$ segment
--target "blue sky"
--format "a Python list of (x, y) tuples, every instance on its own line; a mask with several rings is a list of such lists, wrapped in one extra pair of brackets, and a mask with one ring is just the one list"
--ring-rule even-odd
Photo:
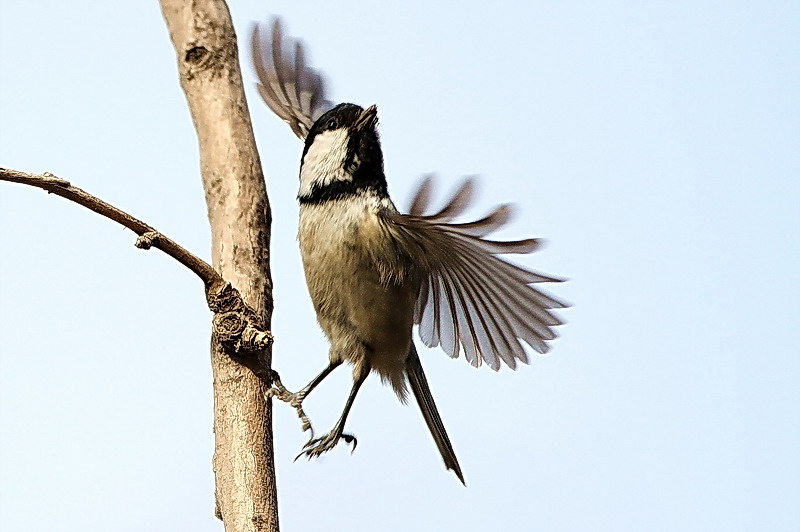
[[(793, 2), (584, 2), (364, 4), (241, 0), (230, 5), (243, 46), (243, 72), (274, 213), (272, 262), (275, 285), (275, 364), (287, 386), (298, 388), (324, 367), (327, 349), (306, 294), (295, 238), (297, 174), (302, 144), (257, 99), (245, 40), (251, 23), (276, 12), (309, 45), (312, 63), (329, 75), (333, 100), (378, 105), (390, 190), (398, 206), (406, 206), (420, 174), (438, 172), (443, 197), (462, 175), (481, 174), (479, 214), (506, 200), (519, 203), (519, 217), (502, 237), (546, 237), (550, 244), (523, 264), (571, 279), (552, 291), (573, 303), (552, 353), (515, 372), (473, 368), (434, 349), (420, 354), (469, 486), (445, 472), (421, 417), (372, 377), (363, 388), (348, 424), (360, 443), (352, 457), (344, 445), (316, 462), (292, 461), (305, 440), (292, 410), (277, 404), (275, 422), (280, 511), (284, 530), (484, 531), (799, 530), (800, 485), (800, 310), (800, 98), (800, 8)], [(198, 280), (160, 253), (136, 250), (133, 234), (57, 197), (0, 182), (0, 524), (14, 531), (221, 531), (213, 513), (211, 388), (208, 349), (210, 318)], [(0, 166), (59, 175), (142, 218), (205, 258), (211, 253), (194, 133), (178, 80), (171, 45), (156, 2), (0, 2)], [(320, 431), (334, 423), (348, 391), (350, 374), (343, 368), (310, 397), (306, 408)]]

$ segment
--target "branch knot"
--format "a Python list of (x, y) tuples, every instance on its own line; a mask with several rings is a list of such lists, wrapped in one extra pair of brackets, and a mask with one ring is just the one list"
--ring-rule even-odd
[(254, 312), (244, 302), (238, 290), (233, 287), (229, 282), (214, 284), (207, 291), (207, 299), (209, 308), (214, 312), (213, 325), (214, 332), (218, 340), (232, 353), (245, 355), (263, 352), (273, 344), (273, 337), (270, 331), (265, 330), (261, 321)]
[(161, 235), (156, 231), (149, 231), (139, 236), (136, 241), (135, 244), (136, 247), (141, 249), (148, 250), (155, 244)]

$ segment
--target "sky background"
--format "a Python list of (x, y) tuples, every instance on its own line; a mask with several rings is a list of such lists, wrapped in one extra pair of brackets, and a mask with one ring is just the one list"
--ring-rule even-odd
[[(442, 199), (464, 174), (482, 175), (478, 215), (507, 200), (519, 203), (519, 217), (501, 237), (546, 237), (547, 249), (522, 260), (527, 266), (571, 279), (551, 291), (574, 304), (551, 354), (515, 371), (477, 370), (434, 349), (420, 355), (467, 480), (466, 489), (445, 469), (415, 405), (404, 407), (375, 377), (366, 381), (347, 426), (360, 440), (354, 455), (343, 445), (316, 462), (292, 461), (306, 439), (292, 410), (279, 403), (274, 413), (281, 528), (307, 531), (793, 531), (800, 530), (800, 232), (800, 5), (796, 2), (452, 2), (229, 2), (243, 50), (243, 73), (273, 210), (274, 363), (289, 388), (300, 388), (325, 365), (327, 345), (315, 322), (295, 242), (300, 141), (257, 99), (247, 44), (250, 24), (275, 12), (284, 16), (288, 32), (308, 42), (311, 63), (329, 75), (333, 100), (378, 105), (390, 193), (405, 208), (421, 174), (438, 172)], [(19, 185), (0, 183), (0, 529), (11, 531), (221, 531), (213, 512), (211, 372), (208, 353), (210, 317), (199, 281), (170, 258), (134, 248), (132, 233), (65, 200)], [(141, 218), (206, 259), (210, 246), (194, 131), (178, 81), (174, 53), (156, 1), (0, 1), (0, 166), (32, 172), (50, 171)], [(338, 417), (350, 384), (350, 372), (342, 368), (308, 399), (307, 410), (321, 432)]]

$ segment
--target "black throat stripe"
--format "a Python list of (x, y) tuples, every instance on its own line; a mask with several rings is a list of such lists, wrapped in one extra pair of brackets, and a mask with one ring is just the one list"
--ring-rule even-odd
[(302, 195), (298, 195), (298, 200), (300, 204), (320, 204), (326, 202), (350, 198), (367, 193), (372, 193), (381, 198), (389, 197), (385, 185), (382, 187), (373, 182), (355, 181), (346, 181), (338, 180), (322, 186), (314, 186), (309, 194)]

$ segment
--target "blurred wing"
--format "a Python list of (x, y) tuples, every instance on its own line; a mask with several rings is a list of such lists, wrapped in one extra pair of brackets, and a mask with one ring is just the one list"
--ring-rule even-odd
[(256, 86), (262, 98), (271, 110), (289, 125), (294, 133), (303, 141), (317, 118), (334, 105), (325, 98), (325, 81), (323, 75), (306, 65), (304, 47), (301, 41), (288, 38), (284, 39), (281, 20), (274, 16), (270, 30), (266, 30), (260, 25), (254, 25), (251, 39), (253, 62), (259, 81)]
[(389, 226), (396, 239), (424, 270), (424, 279), (416, 301), (415, 318), (422, 340), (429, 347), (440, 345), (452, 357), (457, 357), (462, 348), (468, 361), (477, 368), (484, 360), (493, 370), (499, 370), (501, 360), (514, 370), (517, 359), (527, 364), (528, 358), (520, 342), (524, 341), (540, 354), (549, 351), (548, 341), (557, 337), (554, 327), (564, 322), (551, 310), (568, 306), (530, 284), (562, 281), (515, 265), (497, 256), (501, 254), (528, 254), (536, 250), (542, 242), (534, 239), (505, 242), (488, 240), (483, 237), (507, 225), (512, 215), (511, 205), (502, 205), (482, 219), (468, 223), (450, 223), (469, 205), (473, 195), (474, 179), (468, 177), (441, 211), (426, 215), (431, 192), (431, 178), (427, 177), (420, 186), (408, 215), (391, 214)]

